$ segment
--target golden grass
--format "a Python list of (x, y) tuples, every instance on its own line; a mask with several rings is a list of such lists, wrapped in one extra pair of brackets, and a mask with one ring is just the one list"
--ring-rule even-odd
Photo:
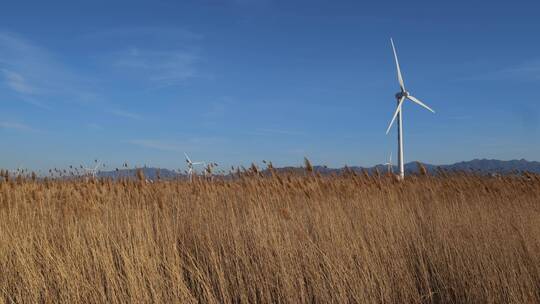
[(540, 180), (539, 176), (493, 178), (459, 174), (435, 177), (411, 176), (401, 183), (390, 177), (348, 174), (344, 176), (322, 177), (309, 172), (306, 176), (275, 174), (271, 177), (243, 176), (231, 181), (198, 182), (162, 181), (152, 184), (134, 181), (38, 181), (15, 179), (0, 184), (0, 303), (127, 303), (170, 302), (191, 303), (540, 303)]

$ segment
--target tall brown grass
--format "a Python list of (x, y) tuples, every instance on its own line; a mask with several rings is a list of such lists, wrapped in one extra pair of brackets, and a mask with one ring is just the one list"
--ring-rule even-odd
[(192, 184), (181, 181), (161, 181), (151, 184), (135, 181), (47, 181), (12, 179), (0, 183), (0, 302), (7, 303), (146, 303), (150, 302), (203, 303), (540, 303), (540, 176), (493, 178), (462, 174), (431, 176), (410, 176), (402, 183), (388, 176), (358, 175), (351, 171), (342, 176), (321, 176), (315, 172), (299, 175), (289, 175), (272, 171), (272, 176), (239, 174), (235, 180), (199, 181)]

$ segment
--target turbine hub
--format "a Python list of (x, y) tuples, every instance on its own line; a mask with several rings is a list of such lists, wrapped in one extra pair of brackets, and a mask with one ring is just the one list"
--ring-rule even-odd
[(402, 98), (402, 97), (406, 97), (405, 98), (409, 96), (410, 95), (409, 92), (405, 91), (401, 91), (401, 92), (396, 93), (396, 95), (395, 95), (398, 100)]

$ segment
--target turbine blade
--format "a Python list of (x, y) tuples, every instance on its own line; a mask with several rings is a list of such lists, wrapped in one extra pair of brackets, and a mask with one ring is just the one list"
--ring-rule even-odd
[(395, 60), (396, 65), (397, 69), (397, 74), (400, 87), (402, 91), (406, 91), (405, 90), (404, 82), (402, 76), (398, 59), (397, 54), (393, 41), (392, 37), (391, 39), (391, 42)]
[(387, 129), (386, 134), (388, 134), (398, 114), (401, 110), (402, 105), (404, 100), (403, 96), (400, 100), (395, 112), (391, 121)]
[(191, 162), (191, 161), (188, 155), (186, 155), (188, 154), (184, 152), (184, 154), (186, 158), (186, 159), (190, 164)]
[(203, 163), (205, 162), (193, 162), (190, 164), (195, 165), (205, 164)]
[(408, 98), (410, 100), (425, 108), (433, 113), (435, 113), (435, 111), (429, 107), (413, 96), (409, 95)]

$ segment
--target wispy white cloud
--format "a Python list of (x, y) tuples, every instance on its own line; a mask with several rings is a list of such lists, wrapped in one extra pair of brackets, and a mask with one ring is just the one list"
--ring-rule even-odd
[(13, 92), (19, 96), (21, 100), (36, 105), (42, 105), (53, 100), (60, 100), (68, 102), (85, 102), (96, 99), (96, 95), (89, 87), (89, 81), (79, 74), (72, 71), (65, 65), (61, 63), (47, 50), (38, 46), (16, 34), (4, 31), (0, 31), (0, 68), (3, 78), (3, 84)]
[(468, 120), (473, 119), (473, 116), (469, 115), (458, 115), (454, 116), (449, 116), (448, 119), (453, 120)]
[(0, 129), (9, 129), (18, 131), (33, 132), (37, 132), (38, 130), (33, 128), (30, 126), (22, 123), (5, 121), (1, 121), (0, 124)]
[(227, 106), (225, 103), (219, 102), (212, 102), (209, 109), (205, 112), (202, 114), (204, 118), (208, 118), (210, 119), (223, 117), (226, 113)]
[(142, 120), (143, 118), (140, 114), (134, 113), (129, 111), (117, 109), (108, 109), (110, 110), (105, 110), (109, 113), (119, 117), (131, 119), (136, 120)]
[(540, 59), (529, 60), (529, 61), (514, 65), (502, 68), (481, 74), (470, 76), (472, 77), (466, 77), (465, 80), (504, 80), (509, 79), (525, 81), (540, 81)]
[(133, 26), (129, 27), (108, 28), (102, 31), (97, 31), (80, 36), (81, 39), (92, 43), (99, 42), (112, 42), (125, 41), (142, 40), (146, 41), (151, 45), (158, 45), (164, 43), (164, 42), (169, 45), (175, 41), (180, 44), (186, 41), (197, 41), (204, 38), (201, 34), (192, 31), (185, 28), (175, 27), (149, 26)]
[(280, 129), (268, 128), (258, 128), (251, 131), (250, 130), (249, 134), (260, 136), (276, 136), (274, 135), (283, 136), (302, 136), (306, 135), (305, 133), (293, 130)]
[(196, 151), (203, 151), (215, 149), (217, 147), (225, 145), (227, 143), (227, 139), (219, 137), (206, 137), (203, 136), (199, 137), (188, 137), (181, 141), (176, 140), (158, 139), (133, 139), (125, 141), (126, 143), (146, 148), (157, 150), (173, 152)]
[(263, 128), (261, 129), (257, 129), (258, 131), (270, 134), (287, 135), (295, 136), (300, 135), (305, 135), (304, 133), (296, 131), (291, 130), (277, 129), (273, 129)]
[(515, 66), (504, 69), (499, 72), (500, 76), (515, 77), (521, 77), (533, 80), (540, 80), (540, 60), (535, 60), (529, 62), (520, 64)]
[(25, 94), (32, 94), (35, 92), (35, 88), (34, 88), (29, 84), (28, 83), (24, 77), (17, 73), (10, 71), (6, 69), (1, 70), (4, 76), (4, 79), (7, 85), (13, 90), (20, 93)]
[(148, 139), (134, 139), (132, 140), (128, 140), (127, 143), (138, 146), (158, 150), (165, 151), (178, 152), (182, 152), (186, 150), (186, 146), (178, 143), (168, 141)]
[(185, 84), (188, 80), (202, 76), (200, 65), (202, 60), (200, 43), (204, 36), (183, 28), (169, 27), (153, 27), (137, 26), (133, 27), (111, 29), (86, 35), (83, 39), (85, 43), (111, 46), (102, 48), (103, 53), (99, 55), (101, 63), (107, 68), (112, 68), (116, 72), (121, 74), (123, 79), (138, 80), (145, 81), (150, 88), (157, 88)]
[(229, 107), (228, 103), (224, 101), (220, 102), (212, 102), (208, 108), (202, 110), (201, 116), (202, 124), (208, 127), (214, 127), (221, 120), (226, 116), (228, 107)]
[(88, 123), (86, 126), (89, 130), (100, 131), (104, 129), (102, 125), (95, 123)]
[(198, 72), (196, 68), (196, 64), (199, 60), (199, 56), (192, 52), (185, 50), (152, 50), (137, 48), (131, 48), (117, 53), (113, 64), (115, 67), (127, 70), (131, 72), (137, 71), (138, 75), (142, 75), (154, 85), (161, 87), (182, 84), (187, 80), (199, 76)]

